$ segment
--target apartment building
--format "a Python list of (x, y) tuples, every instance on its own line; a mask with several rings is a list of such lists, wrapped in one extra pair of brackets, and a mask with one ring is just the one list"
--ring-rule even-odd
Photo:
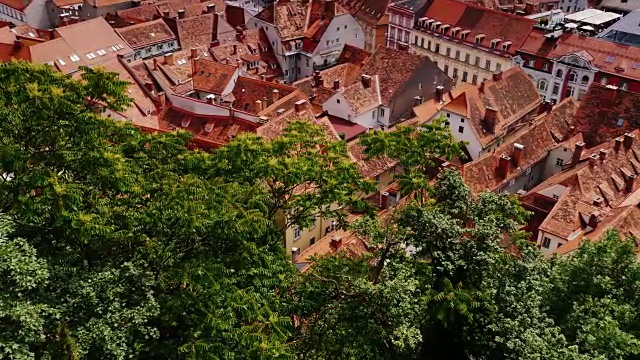
[(530, 19), (470, 4), (451, 0), (436, 0), (418, 20), (411, 38), (411, 52), (426, 55), (454, 80), (454, 85), (466, 82), (476, 85), (492, 77), (492, 73), (504, 71), (512, 67), (512, 59), (516, 54), (516, 50), (524, 43), (536, 22)]
[(178, 40), (175, 35), (162, 19), (152, 21), (133, 25), (115, 30), (134, 52), (133, 60), (152, 57), (179, 50)]
[(390, 3), (387, 9), (389, 19), (389, 23), (387, 33), (386, 46), (394, 49), (407, 50), (410, 48), (411, 35), (419, 17), (424, 13), (431, 0), (398, 0)]

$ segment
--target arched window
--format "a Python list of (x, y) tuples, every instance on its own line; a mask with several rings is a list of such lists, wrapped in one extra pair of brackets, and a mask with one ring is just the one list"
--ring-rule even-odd
[(558, 69), (556, 73), (556, 77), (558, 78), (562, 78), (563, 76), (563, 71), (560, 69)]
[(587, 85), (589, 82), (589, 77), (586, 75), (584, 75), (581, 80), (581, 84), (583, 85)]
[(572, 83), (577, 81), (577, 77), (576, 73), (572, 72), (569, 72), (569, 82), (573, 82)]
[(548, 87), (548, 84), (546, 80), (542, 79), (541, 79), (538, 81), (537, 88), (542, 91), (546, 91)]

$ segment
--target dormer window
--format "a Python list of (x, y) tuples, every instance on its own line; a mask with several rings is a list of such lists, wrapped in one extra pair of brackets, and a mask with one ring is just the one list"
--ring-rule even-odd
[(450, 26), (446, 24), (443, 24), (440, 29), (440, 32), (443, 34), (445, 34), (447, 30)]
[(513, 42), (507, 41), (502, 44), (502, 50), (503, 52), (507, 52), (509, 49), (512, 43)]
[(456, 27), (451, 30), (451, 37), (456, 38), (461, 29), (460, 27)]
[(495, 39), (491, 41), (491, 46), (490, 44), (491, 49), (495, 49), (499, 46), (497, 45), (502, 41), (499, 39)]
[(467, 36), (470, 32), (470, 30), (465, 30), (460, 33), (460, 39), (464, 41), (464, 39), (465, 41)]
[(480, 35), (476, 35), (475, 40), (475, 44), (481, 44), (481, 43), (485, 36), (484, 34), (478, 34)]

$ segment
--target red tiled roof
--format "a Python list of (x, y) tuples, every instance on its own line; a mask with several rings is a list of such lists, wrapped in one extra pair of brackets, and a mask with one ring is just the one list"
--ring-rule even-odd
[[(535, 164), (547, 157), (548, 151), (555, 145), (545, 121), (540, 121), (523, 129), (510, 141), (500, 146), (492, 153), (487, 154), (468, 164), (464, 165), (464, 170), (463, 172), (465, 181), (474, 192), (478, 193), (485, 190), (493, 191), (497, 190)], [(509, 169), (507, 175), (501, 174), (498, 166), (502, 155), (511, 157)], [(516, 143), (524, 146), (519, 163), (515, 164), (515, 159), (512, 155)]]
[(575, 115), (578, 109), (579, 103), (572, 97), (567, 97), (558, 104), (553, 107), (551, 112), (547, 116), (547, 123), (551, 133), (555, 141), (560, 142), (567, 140), (574, 132), (575, 126)]
[(172, 31), (162, 19), (156, 20), (129, 26), (124, 28), (114, 29), (132, 49), (139, 49), (153, 44), (172, 40), (176, 38)]
[(294, 38), (302, 37), (304, 33), (306, 25), (307, 11), (308, 6), (306, 2), (298, 0), (284, 1), (276, 2), (266, 7), (254, 17), (261, 20), (274, 25), (279, 33), (281, 40), (285, 41)]
[(348, 63), (353, 64), (357, 66), (361, 66), (368, 58), (371, 54), (363, 49), (362, 49), (346, 44), (343, 48), (342, 52), (337, 60), (338, 64), (344, 64)]
[[(313, 259), (338, 253), (345, 253), (352, 257), (357, 257), (365, 254), (369, 249), (368, 244), (362, 239), (351, 231), (339, 230), (330, 233), (305, 250), (296, 258), (295, 262), (302, 273), (306, 271), (311, 267)], [(334, 241), (339, 239), (340, 245), (336, 246)]]
[(2, 4), (14, 9), (21, 11), (23, 11), (28, 6), (29, 6), (32, 1), (30, 0), (0, 0), (0, 4)]
[(193, 77), (193, 83), (194, 89), (204, 91), (215, 94), (222, 94), (228, 84), (232, 81), (237, 70), (237, 67), (221, 64), (210, 60), (198, 59), (194, 62)]
[[(582, 132), (588, 148), (601, 143), (630, 131), (640, 128), (638, 121), (640, 118), (640, 94), (633, 93), (613, 87), (593, 83), (590, 87), (585, 97), (581, 102), (575, 117), (576, 121), (574, 132)], [(622, 119), (622, 125), (618, 124)]]
[(329, 121), (332, 125), (337, 133), (339, 134), (341, 133), (345, 135), (345, 141), (349, 141), (368, 131), (367, 127), (333, 116), (329, 115), (328, 118)]
[(379, 85), (379, 77), (376, 75), (370, 77), (370, 85), (366, 88), (362, 81), (356, 81), (352, 84), (344, 88), (339, 91), (345, 99), (347, 103), (356, 115), (356, 116), (362, 113), (380, 105), (381, 103), (381, 99)]
[[(233, 104), (235, 108), (254, 114), (260, 113), (263, 110), (256, 107), (256, 100), (266, 101), (270, 106), (282, 98), (287, 96), (296, 90), (296, 88), (278, 83), (270, 82), (244, 77), (238, 77), (232, 92), (234, 96), (235, 100)], [(274, 90), (278, 90), (277, 99), (274, 103)]]
[(364, 179), (372, 179), (376, 176), (390, 169), (398, 163), (390, 158), (383, 156), (368, 158), (364, 151), (364, 147), (359, 144), (359, 140), (357, 139), (348, 143), (348, 148), (349, 152), (358, 169), (359, 172)]
[(364, 0), (358, 11), (355, 14), (356, 18), (361, 19), (365, 21), (370, 24), (376, 25), (380, 23), (383, 19), (386, 14), (386, 11), (390, 0)]
[(214, 14), (204, 14), (197, 16), (183, 19), (179, 19), (176, 21), (177, 33), (181, 48), (188, 51), (191, 48), (204, 46), (208, 47), (213, 39), (214, 35)]
[[(458, 27), (463, 31), (469, 29), (465, 42), (472, 46), (477, 46), (475, 40), (477, 35), (485, 35), (479, 44), (486, 48), (490, 48), (492, 40), (498, 39), (504, 42), (509, 41), (513, 43), (505, 52), (510, 55), (515, 55), (516, 51), (525, 41), (533, 29), (536, 21), (519, 16), (467, 3), (451, 0), (435, 0), (423, 16), (450, 25), (446, 31), (445, 35), (451, 35), (451, 30)], [(501, 44), (499, 48), (493, 51), (497, 54), (501, 53)]]
[(0, 43), (0, 62), (8, 62), (14, 59), (19, 60), (31, 61), (31, 54), (28, 47), (23, 45), (17, 46), (13, 44), (8, 44)]

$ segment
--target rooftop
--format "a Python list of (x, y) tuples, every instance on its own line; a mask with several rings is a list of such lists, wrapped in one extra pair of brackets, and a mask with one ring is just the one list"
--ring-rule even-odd
[(371, 76), (365, 75), (361, 81), (356, 81), (352, 84), (344, 88), (339, 91), (345, 99), (349, 106), (353, 111), (356, 116), (362, 113), (380, 105), (381, 104), (380, 83), (378, 75)]
[(174, 40), (177, 38), (162, 19), (155, 20), (126, 27), (117, 29), (114, 29), (132, 49), (138, 49), (146, 47), (153, 44)]
[(196, 59), (194, 63), (193, 74), (193, 83), (194, 89), (215, 94), (223, 94), (224, 91), (235, 77), (238, 70), (235, 66), (226, 65), (209, 60), (203, 59)]
[(390, 0), (363, 0), (362, 4), (358, 10), (355, 14), (356, 18), (361, 19), (371, 24), (376, 25), (380, 23), (385, 19), (386, 11)]
[(628, 12), (635, 10), (640, 8), (640, 0), (602, 0), (599, 6), (610, 10), (616, 10)]
[[(244, 77), (238, 77), (232, 92), (235, 99), (233, 107), (254, 114), (258, 114), (267, 107), (272, 105), (297, 90), (291, 86)], [(258, 106), (256, 100), (260, 100), (260, 106), (264, 106), (263, 108)], [(289, 110), (288, 108), (282, 110)]]
[(265, 8), (255, 16), (258, 19), (274, 25), (279, 33), (282, 40), (285, 40), (302, 37), (306, 29), (307, 9), (308, 7), (306, 1), (296, 0), (275, 2)]
[[(525, 41), (537, 21), (500, 11), (494, 10), (480, 6), (451, 0), (436, 0), (428, 8), (418, 24), (418, 28), (424, 31), (431, 31), (427, 21), (431, 19), (441, 23), (440, 27), (447, 25), (444, 35), (455, 37), (471, 46), (481, 46), (497, 55), (510, 56), (515, 55), (516, 51)], [(496, 39), (499, 44), (492, 50), (491, 45)], [(461, 40), (459, 35), (467, 31), (465, 39)], [(455, 30), (457, 34), (451, 34)]]
[(11, 8), (22, 11), (28, 7), (31, 3), (33, 1), (29, 0), (0, 0), (0, 4), (5, 5)]
[(595, 37), (617, 43), (635, 46), (640, 46), (640, 9), (633, 11), (601, 32)]
[(214, 14), (203, 14), (198, 16), (181, 19), (176, 20), (177, 33), (181, 48), (187, 50), (196, 47), (204, 46), (209, 47), (211, 43), (215, 38), (214, 36), (217, 32), (214, 28)]
[(349, 142), (348, 147), (349, 152), (358, 169), (359, 172), (364, 179), (372, 179), (395, 166), (397, 162), (385, 156), (374, 157), (370, 158), (364, 153), (364, 147), (359, 144), (359, 140), (355, 139), (354, 141)]

